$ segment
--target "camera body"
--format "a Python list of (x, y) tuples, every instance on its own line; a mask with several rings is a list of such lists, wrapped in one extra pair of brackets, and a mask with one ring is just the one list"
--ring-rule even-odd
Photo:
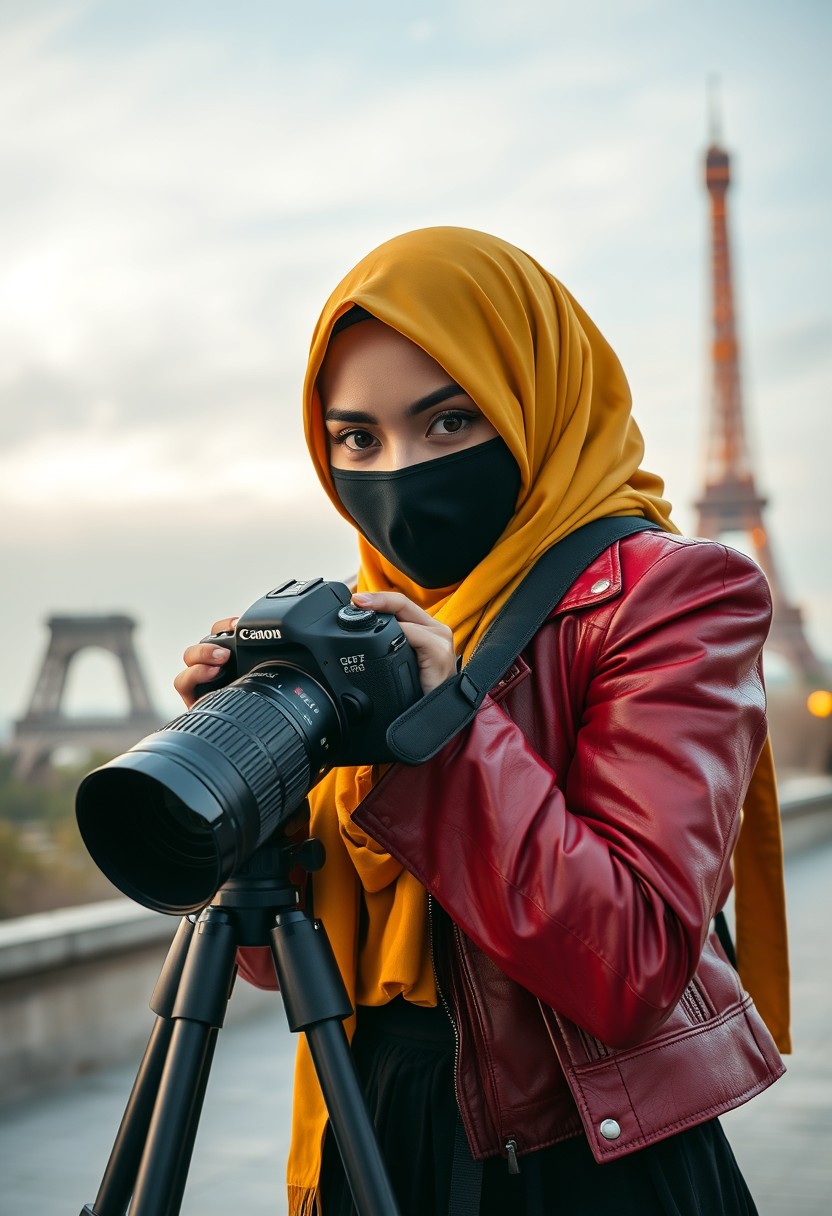
[[(372, 763), (393, 759), (385, 740), (388, 725), (421, 696), (417, 659), (394, 616), (355, 606), (345, 584), (317, 579), (286, 581), (264, 595), (241, 615), (232, 633), (212, 635), (202, 640), (228, 649), (232, 654), (216, 681), (197, 687), (199, 698), (232, 682), (253, 692), (269, 690), (280, 693), (284, 707), (298, 716), (306, 736), (321, 728), (316, 741), (326, 767)], [(330, 728), (333, 709), (339, 728)]]
[(393, 759), (385, 738), (390, 724), (421, 696), (417, 660), (394, 616), (353, 607), (347, 586), (318, 579), (285, 582), (258, 600), (238, 621), (234, 631), (205, 639), (232, 652), (218, 679), (197, 689), (199, 699), (184, 713), (83, 779), (76, 798), (78, 827), (92, 857), (106, 876), (129, 897), (155, 910), (181, 915), (203, 908), (227, 879), (296, 812), (313, 786), (335, 765), (360, 765)]

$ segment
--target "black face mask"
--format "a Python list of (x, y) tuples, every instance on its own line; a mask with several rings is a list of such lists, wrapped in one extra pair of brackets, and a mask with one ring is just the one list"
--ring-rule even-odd
[(520, 483), (520, 470), (502, 438), (496, 438), (455, 453), (390, 472), (371, 472), (331, 469), (338, 496), (363, 536), (386, 558), (413, 581), (428, 590), (460, 582), (487, 555), (513, 515)]

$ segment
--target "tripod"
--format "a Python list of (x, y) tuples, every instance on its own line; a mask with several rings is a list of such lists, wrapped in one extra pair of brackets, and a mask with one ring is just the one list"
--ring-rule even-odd
[(215, 1046), (233, 986), (237, 946), (270, 946), (290, 1030), (305, 1032), (353, 1199), (360, 1216), (396, 1216), (398, 1211), (363, 1098), (342, 1023), (353, 1012), (323, 927), (298, 907), (298, 889), (288, 878), (295, 864), (312, 871), (323, 863), (323, 847), (314, 839), (294, 847), (286, 839), (260, 847), (197, 918), (184, 917), (178, 928), (149, 1003), (156, 1019), (94, 1203), (83, 1208), (80, 1216), (124, 1216), (130, 1204), (130, 1216), (179, 1216)]

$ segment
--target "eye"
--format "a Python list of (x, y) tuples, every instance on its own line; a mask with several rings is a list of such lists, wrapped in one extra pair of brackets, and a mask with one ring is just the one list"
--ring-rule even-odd
[(428, 433), (439, 435), (457, 435), (469, 428), (481, 415), (456, 410), (444, 412), (432, 420)]
[(351, 451), (366, 451), (377, 442), (374, 436), (368, 431), (357, 429), (350, 429), (331, 436), (332, 443), (345, 447)]

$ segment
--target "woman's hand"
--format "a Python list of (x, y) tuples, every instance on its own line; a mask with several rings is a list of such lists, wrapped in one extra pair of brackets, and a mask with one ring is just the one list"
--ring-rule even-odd
[[(209, 643), (200, 643), (187, 647), (182, 658), (187, 666), (174, 678), (174, 687), (188, 708), (194, 704), (197, 698), (195, 694), (196, 687), (215, 678), (229, 658), (230, 651), (221, 647), (216, 647)], [(238, 617), (220, 619), (212, 625), (211, 633), (215, 634), (233, 631)]]
[(353, 593), (352, 602), (362, 608), (371, 608), (377, 612), (392, 614), (399, 623), (406, 638), (416, 654), (422, 690), (426, 694), (457, 672), (452, 631), (445, 625), (437, 621), (401, 593), (389, 592), (365, 593)]

